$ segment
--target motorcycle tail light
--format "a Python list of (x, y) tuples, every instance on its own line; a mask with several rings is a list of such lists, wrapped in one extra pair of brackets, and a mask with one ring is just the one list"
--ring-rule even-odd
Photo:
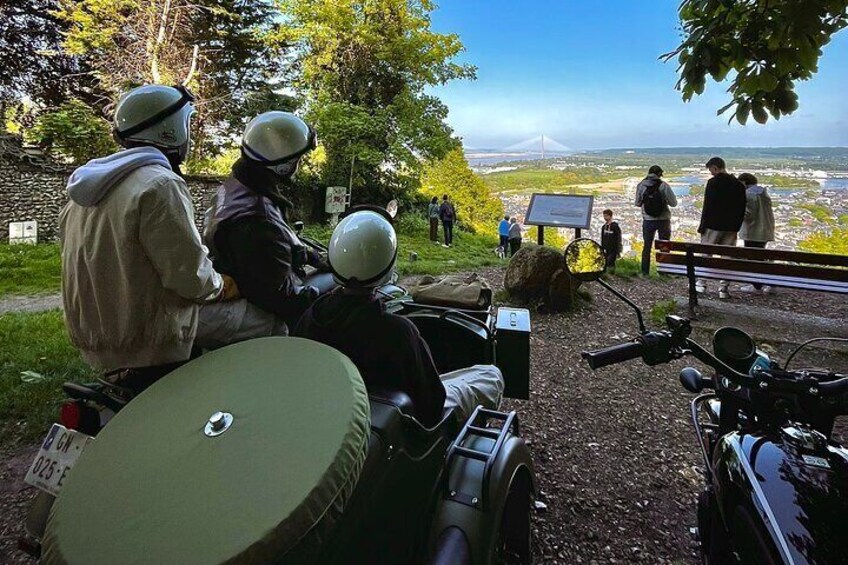
[(78, 430), (82, 419), (82, 411), (80, 406), (74, 401), (62, 403), (59, 420), (64, 427), (69, 429)]

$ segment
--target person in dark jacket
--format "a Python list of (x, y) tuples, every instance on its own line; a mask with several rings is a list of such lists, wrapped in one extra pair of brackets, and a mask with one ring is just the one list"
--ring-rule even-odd
[[(701, 243), (719, 245), (735, 246), (737, 241), (737, 234), (743, 222), (746, 208), (746, 188), (738, 179), (726, 172), (726, 165), (723, 159), (714, 156), (705, 165), (713, 177), (708, 180), (705, 189), (704, 202), (698, 231), (701, 235)], [(727, 281), (721, 280), (719, 284), (719, 298), (729, 298), (728, 285)], [(696, 283), (696, 291), (702, 293), (706, 291), (705, 281), (699, 279)]]
[(342, 286), (320, 298), (309, 308), (293, 331), (293, 335), (321, 342), (337, 349), (349, 357), (358, 369), (369, 392), (379, 388), (404, 392), (411, 398), (417, 419), (426, 426), (431, 427), (440, 421), (448, 411), (455, 411), (460, 421), (466, 421), (478, 404), (494, 410), (499, 406), (504, 386), (500, 370), (490, 365), (478, 365), (439, 375), (428, 346), (413, 323), (405, 317), (386, 312), (383, 301), (378, 299), (374, 290), (391, 278), (397, 255), (397, 239), (393, 227), (384, 217), (374, 211), (359, 211), (344, 218), (334, 230), (329, 247), (329, 262), (335, 279)]
[(603, 214), (605, 222), (601, 229), (601, 245), (604, 251), (606, 259), (606, 267), (615, 273), (615, 264), (618, 257), (620, 256), (622, 248), (622, 239), (621, 230), (619, 224), (613, 221), (613, 212), (609, 209), (604, 209)]
[(452, 203), (450, 202), (447, 194), (445, 194), (442, 199), (442, 203), (439, 210), (439, 216), (442, 222), (444, 231), (445, 247), (449, 247), (452, 246), (453, 236), (453, 225), (456, 217), (456, 213)]
[(316, 146), (316, 134), (307, 124), (292, 114), (284, 112), (267, 112), (253, 119), (246, 128), (242, 144), (242, 156), (233, 166), (231, 175), (218, 190), (212, 207), (208, 210), (204, 237), (210, 250), (215, 268), (231, 276), (238, 284), (242, 294), (250, 303), (277, 316), (290, 329), (319, 294), (319, 287), (332, 288), (332, 279), (328, 272), (323, 275), (328, 281), (318, 281), (315, 286), (305, 283), (307, 264), (322, 270), (328, 270), (319, 255), (308, 250), (287, 222), (286, 213), (291, 204), (282, 194), (281, 187), (287, 185), (297, 170), (300, 158)]

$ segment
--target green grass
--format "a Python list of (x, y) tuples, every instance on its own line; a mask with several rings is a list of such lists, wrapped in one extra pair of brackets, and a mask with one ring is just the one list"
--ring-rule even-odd
[[(581, 194), (601, 191), (597, 190), (589, 191), (577, 188), (573, 185), (607, 182), (625, 176), (620, 174), (612, 176), (594, 167), (577, 167), (564, 170), (531, 168), (527, 167), (509, 171), (487, 174), (482, 177), (493, 193), (510, 192), (557, 192)], [(618, 188), (615, 192), (623, 191), (623, 186)]]
[[(25, 439), (35, 439), (46, 431), (47, 426), (56, 419), (58, 406), (63, 396), (60, 386), (66, 380), (81, 381), (95, 377), (96, 373), (86, 365), (68, 339), (61, 312), (54, 310), (40, 313), (9, 313), (0, 315), (0, 427), (17, 425), (17, 432)], [(23, 372), (31, 372), (28, 378), (33, 382), (26, 382)]]
[[(641, 275), (641, 257), (621, 257), (616, 262), (616, 267), (614, 275), (623, 278), (632, 278)], [(652, 260), (649, 273), (649, 278), (654, 279), (658, 279), (661, 277), (657, 272), (655, 262)]]
[(668, 300), (660, 301), (653, 305), (650, 312), (651, 319), (657, 326), (665, 326), (665, 319), (667, 315), (675, 314), (677, 311), (677, 303), (673, 298)]
[(18, 245), (0, 244), (0, 297), (12, 294), (26, 295), (58, 292), (61, 284), (61, 261), (59, 245), (55, 243), (51, 244), (26, 245), (22, 244)]

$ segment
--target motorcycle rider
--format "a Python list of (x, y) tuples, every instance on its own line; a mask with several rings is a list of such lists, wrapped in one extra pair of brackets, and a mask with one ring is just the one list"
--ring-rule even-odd
[(282, 192), (297, 171), (301, 158), (317, 146), (317, 138), (314, 130), (294, 114), (272, 110), (257, 116), (246, 126), (241, 147), (241, 156), (233, 166), (231, 175), (218, 189), (215, 200), (208, 211), (204, 239), (209, 247), (216, 268), (234, 278), (242, 294), (248, 301), (276, 317), (279, 323), (292, 327), (321, 291), (335, 286), (328, 272), (310, 277), (307, 285), (304, 266), (311, 265), (322, 271), (327, 271), (326, 262), (316, 253), (307, 249), (287, 223), (287, 211), (292, 205)]
[(386, 312), (383, 304), (374, 291), (391, 278), (397, 256), (397, 236), (388, 219), (373, 211), (360, 211), (345, 217), (334, 230), (329, 245), (329, 263), (334, 277), (341, 287), (321, 297), (307, 310), (292, 334), (328, 344), (346, 354), (359, 369), (367, 388), (387, 388), (404, 392), (412, 399), (418, 420), (427, 427), (438, 423), (447, 411), (454, 409), (461, 421), (466, 420), (478, 404), (494, 410), (499, 406), (504, 387), (503, 377), (499, 369), (489, 365), (478, 365), (439, 376), (428, 346), (413, 323), (406, 318)]
[(146, 85), (128, 92), (117, 104), (114, 119), (114, 134), (123, 149), (109, 156), (93, 160), (75, 170), (68, 181), (69, 202), (60, 213), (64, 315), (71, 340), (89, 364), (109, 372), (129, 368), (114, 379), (138, 391), (188, 359), (193, 346), (212, 348), (239, 340), (273, 333), (272, 320), (248, 309), (232, 279), (215, 271), (194, 222), (194, 211), (188, 188), (178, 171), (189, 150), (193, 95), (182, 86)]

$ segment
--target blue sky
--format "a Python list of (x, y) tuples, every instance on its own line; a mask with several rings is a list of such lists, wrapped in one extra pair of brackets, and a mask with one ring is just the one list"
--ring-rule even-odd
[(442, 0), (432, 18), (435, 31), (459, 34), (467, 50), (459, 60), (478, 66), (477, 81), (458, 81), (432, 90), (450, 107), (449, 122), (468, 148), (502, 148), (542, 134), (574, 149), (668, 146), (848, 146), (848, 30), (839, 33), (824, 50), (817, 76), (797, 86), (801, 106), (795, 114), (762, 126), (752, 121), (746, 126), (727, 125), (727, 116), (717, 116), (715, 111), (730, 100), (723, 85), (709, 82), (704, 94), (685, 104), (673, 87), (677, 79), (675, 63), (662, 63), (657, 56), (675, 48), (679, 42), (677, 11), (679, 0), (511, 0)]

